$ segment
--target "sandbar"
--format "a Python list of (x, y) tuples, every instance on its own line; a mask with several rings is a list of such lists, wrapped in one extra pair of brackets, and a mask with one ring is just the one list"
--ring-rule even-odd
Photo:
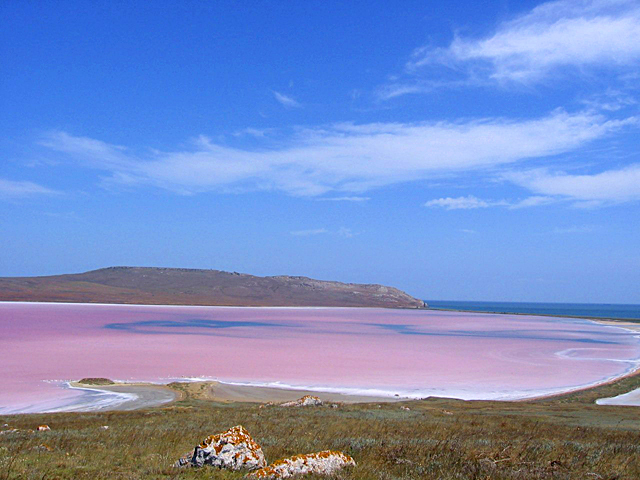
[(622, 320), (594, 319), (588, 319), (600, 324), (622, 328), (639, 333), (640, 333), (640, 323), (632, 321)]
[(375, 396), (316, 391), (310, 390), (248, 385), (241, 385), (231, 384), (214, 381), (205, 381), (203, 382), (182, 382), (171, 384), (171, 386), (185, 392), (190, 396), (207, 400), (226, 403), (239, 402), (266, 403), (270, 402), (278, 403), (296, 400), (305, 395), (312, 395), (318, 397), (325, 402), (346, 403), (370, 403), (393, 402), (407, 399), (401, 397)]
[[(170, 403), (180, 398), (180, 393), (177, 391), (162, 385), (142, 383), (119, 383), (112, 385), (87, 385), (76, 382), (70, 382), (70, 387), (101, 392), (109, 392), (127, 394), (133, 397), (117, 404), (97, 405), (86, 409), (85, 411), (127, 411), (154, 407)], [(84, 411), (81, 409), (76, 409), (72, 406), (67, 410), (80, 411)]]

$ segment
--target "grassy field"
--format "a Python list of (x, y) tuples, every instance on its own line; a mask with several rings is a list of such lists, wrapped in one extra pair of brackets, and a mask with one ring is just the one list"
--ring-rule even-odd
[(640, 385), (640, 375), (610, 385), (558, 398), (528, 402), (469, 402), (439, 399), (386, 404), (343, 405), (339, 408), (315, 407), (292, 409), (277, 407), (261, 408), (256, 404), (219, 404), (188, 397), (167, 407), (143, 411), (90, 414), (71, 413), (9, 416), (0, 417), (0, 425), (9, 424), (6, 428), (32, 429), (43, 423), (50, 425), (51, 432), (22, 432), (0, 435), (0, 479), (54, 479), (71, 478), (104, 479), (209, 478), (232, 479), (242, 478), (242, 474), (209, 469), (177, 470), (170, 465), (208, 435), (242, 423), (262, 447), (269, 462), (289, 455), (329, 449), (341, 450), (354, 457), (358, 466), (333, 478), (356, 479), (548, 479), (636, 480), (640, 478), (640, 407), (597, 406), (592, 403), (595, 398), (623, 392)]

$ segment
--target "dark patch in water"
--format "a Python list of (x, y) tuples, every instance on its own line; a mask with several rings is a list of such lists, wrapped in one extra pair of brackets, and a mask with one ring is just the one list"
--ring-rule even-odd
[[(168, 333), (182, 335), (215, 335), (215, 333), (210, 333), (206, 330), (214, 330), (235, 328), (242, 327), (284, 327), (284, 325), (274, 323), (243, 321), (236, 321), (200, 319), (188, 319), (186, 320), (151, 320), (132, 322), (110, 323), (103, 326), (107, 329), (120, 330), (138, 333), (151, 334), (166, 334)], [(195, 329), (204, 329), (204, 331), (195, 332), (191, 331), (177, 331), (175, 330)]]
[[(413, 325), (405, 324), (393, 324), (373, 323), (369, 325), (388, 330), (404, 335), (431, 336), (454, 337), (498, 338), (513, 339), (573, 342), (595, 344), (616, 345), (620, 343), (609, 340), (601, 340), (589, 338), (568, 336), (564, 337), (550, 337), (542, 335), (538, 331), (514, 330), (499, 330), (488, 332), (483, 332), (463, 330), (455, 330), (435, 332), (424, 332), (415, 330)], [(583, 334), (586, 332), (574, 331), (551, 330), (550, 332), (555, 333)], [(598, 332), (587, 332), (590, 334), (601, 334)]]

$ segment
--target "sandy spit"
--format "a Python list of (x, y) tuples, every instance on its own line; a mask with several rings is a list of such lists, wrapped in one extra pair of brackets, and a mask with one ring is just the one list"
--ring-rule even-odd
[(70, 382), (70, 386), (89, 390), (114, 392), (119, 393), (132, 394), (137, 397), (123, 402), (116, 405), (108, 405), (104, 407), (96, 407), (89, 411), (127, 411), (153, 407), (173, 402), (177, 400), (181, 397), (180, 393), (166, 386), (162, 385), (142, 383), (126, 383), (110, 385), (88, 385), (77, 382)]
[(296, 400), (305, 395), (317, 396), (325, 402), (350, 403), (372, 403), (391, 402), (403, 400), (399, 397), (356, 395), (328, 392), (260, 386), (228, 384), (214, 381), (180, 383), (181, 387), (187, 390), (194, 396), (217, 402), (230, 402), (279, 403)]

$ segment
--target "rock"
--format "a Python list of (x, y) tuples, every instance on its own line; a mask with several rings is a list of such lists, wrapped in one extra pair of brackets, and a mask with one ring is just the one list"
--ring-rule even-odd
[(103, 430), (108, 430), (109, 428), (109, 426), (106, 425), (99, 427)]
[(292, 407), (315, 406), (319, 406), (323, 405), (322, 400), (316, 396), (306, 395), (295, 401), (287, 402), (280, 404), (280, 406), (285, 407)]
[(42, 425), (38, 426), (36, 430), (39, 431), (47, 431), (51, 430), (49, 426), (45, 424), (46, 425)]
[(177, 467), (191, 466), (200, 467), (207, 465), (234, 470), (264, 468), (266, 463), (261, 447), (254, 441), (243, 426), (235, 426), (225, 432), (207, 437), (203, 442), (196, 446), (192, 453), (187, 453), (173, 465)]
[(46, 444), (40, 444), (40, 445), (32, 447), (32, 449), (40, 451), (45, 451), (52, 452), (53, 450), (53, 448)]
[(411, 408), (404, 406), (399, 407), (403, 410), (409, 411), (410, 409)]
[(309, 474), (330, 475), (348, 466), (355, 466), (356, 464), (353, 458), (341, 452), (333, 451), (323, 451), (321, 452), (303, 455), (297, 455), (277, 461), (266, 467), (249, 474), (247, 478), (254, 478), (275, 479), (288, 478), (293, 476)]

